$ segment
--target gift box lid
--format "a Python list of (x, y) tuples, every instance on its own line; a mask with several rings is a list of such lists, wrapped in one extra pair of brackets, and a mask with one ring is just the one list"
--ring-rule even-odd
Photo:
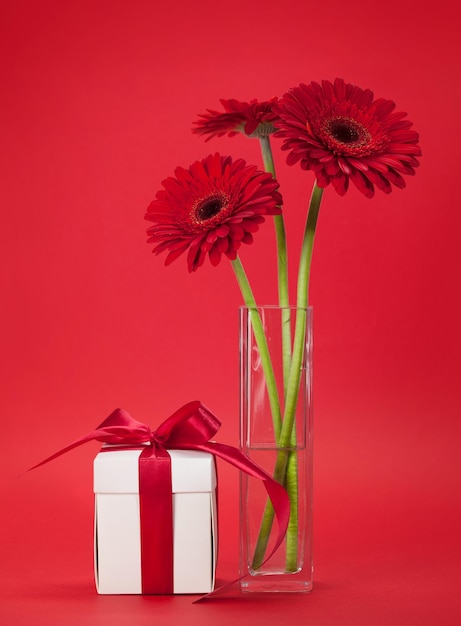
[[(94, 493), (139, 493), (138, 459), (143, 449), (123, 449), (118, 448), (111, 450), (109, 446), (103, 446), (103, 450), (96, 457), (94, 461)], [(172, 486), (173, 493), (196, 492), (211, 492), (216, 486), (215, 462), (212, 454), (204, 452), (191, 450), (167, 450), (171, 458)]]

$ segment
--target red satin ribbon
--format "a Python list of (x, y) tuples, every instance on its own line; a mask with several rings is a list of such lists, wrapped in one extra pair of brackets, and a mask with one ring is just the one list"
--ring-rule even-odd
[[(147, 594), (173, 594), (173, 535), (171, 475), (170, 458), (166, 449), (198, 450), (210, 453), (224, 460), (250, 476), (262, 481), (274, 508), (279, 530), (276, 543), (264, 563), (274, 554), (284, 539), (288, 525), (290, 510), (289, 498), (284, 488), (265, 471), (237, 448), (209, 440), (218, 432), (221, 424), (214, 414), (199, 401), (192, 401), (179, 409), (159, 426), (155, 432), (146, 425), (134, 419), (124, 410), (118, 408), (95, 430), (84, 436), (32, 467), (31, 470), (43, 465), (88, 441), (95, 440), (110, 444), (137, 445), (149, 443), (139, 457), (141, 527), (142, 591)], [(149, 497), (155, 488), (156, 498)], [(154, 553), (155, 559), (148, 557)]]
[(168, 595), (173, 593), (173, 505), (171, 467), (171, 459), (167, 451), (156, 445), (145, 447), (139, 458), (140, 531), (141, 543), (141, 581), (143, 594), (159, 594)]

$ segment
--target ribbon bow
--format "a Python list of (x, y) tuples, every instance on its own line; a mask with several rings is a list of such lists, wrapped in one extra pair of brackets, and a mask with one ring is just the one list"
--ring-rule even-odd
[[(218, 432), (221, 424), (217, 417), (199, 401), (193, 401), (180, 408), (168, 418), (153, 432), (149, 426), (134, 419), (124, 409), (116, 409), (94, 430), (32, 467), (31, 470), (41, 466), (85, 443), (92, 440), (114, 445), (144, 447), (139, 459), (140, 493), (140, 519), (148, 521), (141, 524), (141, 533), (142, 575), (142, 593), (169, 594), (173, 591), (173, 563), (172, 554), (173, 536), (171, 473), (171, 460), (166, 449), (196, 450), (210, 453), (224, 460), (250, 476), (262, 481), (272, 503), (278, 523), (279, 530), (276, 542), (265, 562), (273, 555), (284, 539), (289, 521), (290, 509), (289, 499), (285, 489), (264, 470), (237, 448), (209, 440)], [(155, 554), (157, 559), (161, 558), (162, 568), (149, 559), (148, 554)], [(149, 497), (153, 492), (157, 493), (155, 498)]]

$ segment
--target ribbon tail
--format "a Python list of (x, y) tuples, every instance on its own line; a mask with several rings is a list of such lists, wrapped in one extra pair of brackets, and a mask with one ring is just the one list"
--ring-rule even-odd
[(52, 455), (33, 466), (27, 469), (25, 473), (26, 473), (46, 464), (68, 452), (73, 449), (87, 442), (92, 440), (96, 440), (105, 434), (103, 429), (98, 429), (78, 439)]
[(116, 409), (93, 431), (81, 437), (57, 452), (28, 469), (25, 473), (44, 465), (75, 448), (89, 441), (96, 440), (106, 443), (113, 444), (137, 444), (150, 441), (151, 430), (148, 426), (133, 419), (127, 412), (122, 409)]
[[(227, 445), (214, 442), (209, 442), (201, 445), (194, 446), (194, 449), (198, 449), (209, 452), (219, 457), (233, 465), (250, 476), (262, 480), (265, 488), (272, 503), (278, 524), (278, 533), (276, 541), (273, 548), (269, 554), (264, 560), (261, 566), (265, 564), (273, 555), (278, 549), (284, 540), (288, 526), (290, 515), (290, 504), (289, 497), (284, 487), (277, 482), (263, 469), (242, 452), (236, 448)], [(247, 574), (221, 586), (210, 593), (203, 596), (194, 601), (195, 603), (219, 593), (241, 581)]]

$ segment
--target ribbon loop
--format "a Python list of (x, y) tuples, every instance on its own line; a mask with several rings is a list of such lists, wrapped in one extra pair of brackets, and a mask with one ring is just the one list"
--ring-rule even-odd
[(167, 448), (173, 449), (187, 445), (198, 445), (209, 441), (218, 431), (221, 425), (220, 421), (199, 401), (192, 401), (179, 409), (162, 423), (156, 430), (154, 434), (155, 438), (160, 441)]

